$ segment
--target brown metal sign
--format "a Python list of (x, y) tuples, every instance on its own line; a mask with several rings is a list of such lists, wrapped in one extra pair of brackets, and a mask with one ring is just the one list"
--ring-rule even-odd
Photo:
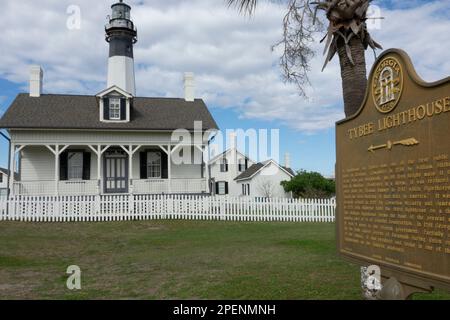
[(365, 101), (357, 114), (337, 123), (336, 133), (337, 143), (337, 159), (336, 170), (338, 203), (337, 214), (337, 229), (338, 249), (341, 255), (362, 265), (375, 264), (380, 266), (385, 276), (395, 276), (399, 281), (423, 288), (438, 287), (450, 289), (450, 77), (434, 83), (426, 83), (419, 78), (408, 56), (402, 50), (385, 51), (379, 58), (372, 69)]

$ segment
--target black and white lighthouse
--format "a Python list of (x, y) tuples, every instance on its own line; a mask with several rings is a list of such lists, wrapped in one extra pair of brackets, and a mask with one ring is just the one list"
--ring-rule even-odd
[(130, 11), (131, 7), (121, 1), (112, 5), (112, 14), (109, 19), (109, 23), (105, 26), (106, 36), (106, 40), (110, 46), (109, 50), (108, 75), (107, 87), (116, 86), (135, 96), (136, 92), (135, 87), (134, 58), (133, 53), (133, 46), (137, 41), (137, 31), (131, 19)]

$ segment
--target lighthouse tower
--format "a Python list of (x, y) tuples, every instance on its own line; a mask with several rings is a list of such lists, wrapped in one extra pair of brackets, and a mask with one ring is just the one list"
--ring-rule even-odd
[(121, 1), (112, 5), (112, 14), (109, 19), (109, 23), (105, 26), (106, 36), (106, 40), (110, 46), (109, 50), (108, 73), (107, 87), (116, 86), (135, 96), (136, 92), (135, 87), (134, 58), (133, 53), (133, 46), (137, 41), (137, 31), (131, 19), (130, 11), (131, 7)]

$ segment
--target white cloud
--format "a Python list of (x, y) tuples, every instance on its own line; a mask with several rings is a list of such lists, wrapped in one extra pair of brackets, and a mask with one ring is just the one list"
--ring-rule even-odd
[[(133, 6), (132, 15), (138, 29), (139, 41), (135, 48), (137, 87), (138, 94), (145, 96), (182, 96), (182, 73), (186, 71), (196, 72), (197, 94), (205, 99), (209, 107), (236, 108), (241, 117), (277, 122), (303, 132), (311, 133), (332, 127), (335, 121), (343, 117), (339, 64), (336, 58), (324, 72), (320, 72), (323, 62), (322, 45), (315, 44), (319, 54), (312, 62), (310, 99), (306, 100), (300, 97), (294, 84), (283, 84), (278, 63), (279, 52), (271, 52), (270, 47), (281, 37), (281, 21), (285, 9), (283, 5), (267, 3), (259, 7), (254, 18), (246, 18), (227, 8), (224, 0), (156, 1), (127, 1)], [(46, 92), (95, 94), (105, 86), (108, 48), (104, 38), (104, 25), (110, 9), (103, 1), (73, 0), (42, 1), (22, 0), (3, 0), (2, 4), (4, 15), (3, 20), (4, 30), (1, 40), (0, 76), (14, 82), (25, 83), (28, 78), (28, 66), (33, 63), (42, 64), (45, 69), (45, 88)], [(450, 10), (450, 3), (439, 1), (417, 8), (389, 10), (383, 9), (382, 15), (387, 19), (382, 22), (382, 29), (373, 31), (373, 35), (385, 48), (400, 47), (409, 52), (420, 74), (427, 80), (435, 80), (448, 75), (450, 64), (446, 50), (450, 23), (445, 15), (438, 14), (441, 9)], [(81, 31), (66, 29), (67, 7), (74, 4), (80, 6), (82, 17)], [(373, 62), (372, 54), (368, 52), (368, 66)]]

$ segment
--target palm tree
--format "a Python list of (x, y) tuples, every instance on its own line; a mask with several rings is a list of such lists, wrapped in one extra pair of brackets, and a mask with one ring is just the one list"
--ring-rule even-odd
[[(367, 13), (371, 0), (320, 0), (315, 2), (308, 0), (286, 0), (288, 4), (288, 11), (283, 21), (284, 31), (282, 40), (274, 46), (284, 46), (284, 52), (281, 58), (281, 63), (285, 80), (297, 84), (301, 95), (305, 96), (304, 85), (309, 83), (308, 74), (310, 67), (309, 63), (315, 53), (311, 48), (311, 43), (314, 39), (314, 33), (323, 30), (323, 25), (317, 15), (319, 10), (324, 11), (328, 24), (327, 33), (321, 42), (325, 41), (325, 50), (326, 58), (324, 66), (338, 53), (340, 63), (345, 113), (347, 118), (357, 112), (363, 101), (367, 85), (365, 51), (369, 46), (374, 50), (383, 48), (371, 38), (366, 25)], [(237, 6), (242, 13), (253, 14), (259, 0), (227, 0), (230, 6)]]

